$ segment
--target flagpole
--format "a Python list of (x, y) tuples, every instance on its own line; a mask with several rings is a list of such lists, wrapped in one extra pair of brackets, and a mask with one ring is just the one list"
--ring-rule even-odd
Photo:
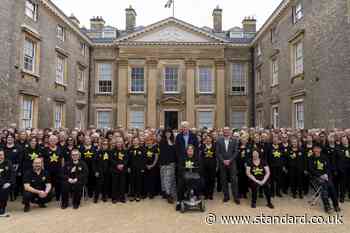
[(175, 10), (175, 0), (173, 0), (173, 16), (174, 18)]

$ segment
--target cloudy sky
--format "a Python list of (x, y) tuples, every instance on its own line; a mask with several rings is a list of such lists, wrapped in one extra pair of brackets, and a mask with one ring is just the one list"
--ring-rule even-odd
[[(69, 16), (72, 13), (80, 20), (82, 25), (89, 27), (89, 19), (94, 16), (102, 16), (108, 25), (114, 26), (121, 29), (125, 29), (125, 9), (130, 5), (137, 11), (137, 25), (148, 25), (168, 17), (172, 15), (172, 10), (163, 7), (168, 0), (51, 0), (57, 5)], [(246, 16), (254, 16), (258, 21), (259, 28), (270, 15), (282, 0), (175, 0), (175, 17), (199, 27), (206, 26), (212, 27), (212, 11), (218, 4), (223, 10), (223, 29), (228, 29), (234, 26), (241, 26), (242, 19)]]

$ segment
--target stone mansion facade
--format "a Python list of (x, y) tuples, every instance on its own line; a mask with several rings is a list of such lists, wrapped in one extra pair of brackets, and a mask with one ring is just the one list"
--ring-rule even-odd
[(168, 18), (147, 26), (136, 26), (137, 12), (131, 6), (125, 9), (126, 24), (124, 30), (107, 25), (102, 17), (92, 17), (89, 30), (81, 27), (78, 19), (73, 16), (68, 17), (49, 0), (4, 0), (0, 13), (0, 48), (2, 52), (0, 60), (0, 108), (0, 128), (14, 122), (22, 128), (51, 127), (85, 128), (92, 124), (99, 128), (130, 127), (134, 128), (161, 127), (178, 128), (180, 122), (187, 119), (193, 127), (228, 127), (239, 128), (244, 126), (309, 128), (318, 127), (349, 127), (350, 101), (350, 48), (349, 44), (350, 16), (350, 1), (346, 0), (284, 0), (257, 32), (256, 19), (249, 17), (244, 18), (241, 26), (223, 30), (222, 25), (223, 10), (217, 7), (212, 12), (213, 26), (201, 28), (173, 17)]

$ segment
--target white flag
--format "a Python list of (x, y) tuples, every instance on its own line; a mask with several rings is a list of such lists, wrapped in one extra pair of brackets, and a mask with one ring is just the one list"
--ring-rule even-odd
[(165, 3), (165, 8), (170, 8), (172, 6), (173, 2), (173, 0), (168, 0), (166, 4)]

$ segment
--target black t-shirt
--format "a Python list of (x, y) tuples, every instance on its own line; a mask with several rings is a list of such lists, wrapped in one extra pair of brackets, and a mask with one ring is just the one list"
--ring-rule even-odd
[(12, 165), (10, 161), (9, 160), (5, 160), (1, 163), (0, 164), (0, 184), (1, 188), (3, 184), (7, 183), (11, 183), (12, 181)]
[(258, 180), (263, 180), (265, 176), (266, 173), (265, 168), (268, 165), (262, 160), (261, 160), (259, 165), (255, 165), (252, 161), (250, 164), (250, 166), (249, 164), (251, 174)]
[(46, 184), (52, 183), (49, 175), (47, 171), (43, 170), (38, 174), (32, 170), (26, 172), (24, 177), (23, 178), (23, 182), (24, 184), (28, 184), (33, 188), (35, 189), (44, 191), (46, 188)]

